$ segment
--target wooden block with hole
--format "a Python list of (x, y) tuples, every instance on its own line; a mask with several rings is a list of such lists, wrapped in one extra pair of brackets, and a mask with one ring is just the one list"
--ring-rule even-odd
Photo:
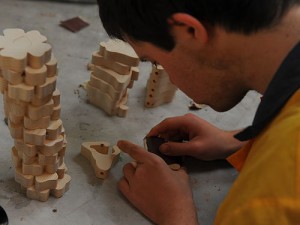
[(26, 189), (26, 194), (27, 198), (34, 200), (42, 201), (43, 202), (47, 201), (49, 197), (50, 192), (49, 188), (48, 190), (40, 191), (35, 190), (35, 187), (33, 186)]
[(59, 179), (58, 178), (58, 182), (56, 188), (51, 190), (51, 195), (57, 198), (59, 198), (63, 196), (66, 191), (68, 191), (70, 184), (71, 179), (70, 175), (66, 174), (65, 174), (63, 178)]
[(100, 42), (99, 53), (100, 55), (104, 56), (105, 59), (112, 61), (121, 63), (129, 66), (134, 67), (138, 66), (139, 62), (139, 58), (133, 49), (129, 44), (124, 42), (120, 40), (112, 39), (109, 40), (105, 42)]
[(109, 153), (109, 143), (105, 142), (83, 142), (81, 146), (81, 154), (90, 161), (91, 164), (95, 172), (96, 176), (97, 177), (102, 179), (106, 178), (110, 169), (113, 165), (113, 164), (117, 162), (120, 153), (120, 149), (116, 146), (113, 146), (112, 151), (113, 152)]
[(35, 177), (35, 190), (38, 191), (43, 191), (49, 189), (55, 189), (57, 185), (58, 181), (58, 175), (55, 173), (52, 174), (48, 173), (43, 173), (42, 175), (36, 176)]

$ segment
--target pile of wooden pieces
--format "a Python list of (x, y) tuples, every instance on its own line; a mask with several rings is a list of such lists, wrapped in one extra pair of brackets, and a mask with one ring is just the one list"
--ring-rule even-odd
[(26, 33), (20, 29), (7, 29), (3, 31), (4, 36), (0, 36), (0, 89), (3, 95), (5, 116), (7, 119), (10, 132), (15, 144), (12, 150), (12, 157), (15, 168), (15, 179), (21, 186), (28, 198), (46, 202), (50, 194), (56, 197), (61, 197), (68, 190), (71, 177), (66, 173), (67, 168), (64, 162), (64, 157), (67, 143), (62, 121), (60, 118), (61, 107), (60, 102), (60, 91), (56, 89), (57, 73), (57, 61), (52, 52), (52, 46), (45, 42), (48, 39), (37, 31), (30, 31)]
[(152, 67), (152, 71), (149, 78), (147, 82), (147, 89), (146, 94), (145, 107), (151, 108), (152, 107), (156, 107), (163, 104), (171, 102), (173, 99), (178, 88), (171, 83), (168, 75), (161, 65), (153, 65)]
[(96, 177), (103, 179), (107, 177), (110, 170), (113, 165), (118, 161), (121, 150), (115, 145), (114, 147), (113, 145), (111, 152), (109, 151), (110, 145), (108, 142), (100, 141), (98, 142), (86, 142), (82, 143), (81, 148), (81, 154), (90, 161), (91, 164), (95, 172)]
[(110, 116), (116, 115), (120, 117), (126, 117), (128, 109), (127, 103), (128, 95), (127, 89), (132, 88), (134, 81), (138, 80), (139, 71), (138, 67), (139, 59), (133, 49), (125, 42), (118, 40), (112, 40), (112, 39), (105, 42), (100, 42), (99, 51), (93, 52), (91, 62), (89, 65), (91, 72), (90, 79), (86, 86), (89, 102), (94, 105), (104, 110)]

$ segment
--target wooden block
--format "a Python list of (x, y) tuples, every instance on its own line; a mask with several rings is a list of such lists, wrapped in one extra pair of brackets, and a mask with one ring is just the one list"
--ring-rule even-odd
[(105, 59), (104, 56), (101, 55), (97, 52), (95, 52), (92, 54), (92, 58), (91, 63), (96, 66), (101, 66), (109, 69), (112, 70), (117, 73), (127, 75), (130, 73), (131, 67), (127, 65), (113, 61)]
[(31, 175), (35, 176), (42, 175), (43, 173), (43, 166), (39, 164), (38, 163), (37, 161), (29, 165), (23, 163), (22, 166), (22, 173), (25, 175)]
[(44, 142), (44, 146), (41, 147), (40, 152), (46, 156), (51, 156), (57, 153), (62, 149), (63, 145), (63, 140), (64, 140), (63, 136), (60, 135), (57, 139), (53, 140), (45, 140)]
[(21, 167), (16, 167), (15, 170), (15, 181), (20, 184), (21, 184), (22, 187), (27, 188), (28, 188), (34, 185), (34, 176), (32, 175), (26, 175), (22, 173), (22, 171)]
[(16, 85), (14, 85), (8, 84), (8, 96), (13, 99), (22, 101), (26, 102), (30, 102), (33, 98), (34, 92), (34, 88), (33, 86), (29, 86), (23, 83)]
[(8, 125), (10, 132), (11, 135), (13, 139), (22, 139), (23, 137), (23, 126), (19, 124), (15, 124), (8, 119)]
[(57, 171), (58, 178), (61, 179), (63, 178), (67, 171), (67, 168), (64, 162), (61, 166), (60, 165)]
[(29, 118), (33, 120), (37, 120), (43, 117), (50, 116), (53, 112), (54, 102), (52, 99), (45, 104), (40, 106), (36, 106), (32, 105), (33, 104), (28, 105), (28, 112), (27, 114)]
[(48, 190), (40, 191), (35, 190), (34, 186), (31, 187), (27, 188), (26, 193), (26, 195), (29, 199), (36, 200), (44, 202), (48, 200), (50, 192), (49, 188)]
[(132, 67), (131, 70), (132, 71), (131, 74), (132, 74), (131, 79), (137, 81), (139, 77), (139, 68), (137, 67)]
[(66, 191), (68, 191), (70, 185), (71, 179), (70, 175), (66, 174), (65, 174), (63, 178), (58, 180), (58, 183), (56, 188), (51, 190), (51, 195), (57, 198), (59, 198), (63, 196)]
[(119, 92), (123, 90), (127, 87), (131, 80), (131, 72), (129, 75), (119, 74), (111, 70), (99, 66), (95, 66), (93, 74), (96, 77), (108, 83), (118, 92)]
[(15, 116), (20, 117), (24, 117), (27, 111), (28, 103), (15, 100), (6, 96), (5, 102), (6, 101), (9, 112), (9, 113), (14, 115)]
[(15, 168), (21, 167), (22, 165), (22, 160), (18, 155), (18, 150), (14, 147), (12, 147), (12, 152), (11, 154), (13, 163)]
[(16, 116), (12, 113), (9, 113), (10, 112), (8, 108), (8, 110), (8, 117), (7, 117), (10, 122), (18, 126), (23, 126), (23, 122), (24, 118), (23, 116)]
[(50, 77), (56, 76), (58, 72), (57, 64), (57, 60), (52, 53), (51, 57), (50, 61), (49, 61), (45, 64), (47, 68), (47, 76)]
[(81, 146), (81, 154), (90, 161), (91, 164), (94, 169), (97, 178), (105, 179), (106, 178), (111, 167), (117, 160), (119, 156), (120, 152), (120, 149), (116, 146), (113, 147), (112, 152), (111, 154), (108, 153), (109, 145), (107, 142), (83, 142)]
[(8, 82), (13, 85), (17, 85), (18, 84), (23, 83), (24, 78), (23, 73), (24, 72), (16, 72), (12, 70), (3, 70), (2, 75), (3, 73), (3, 78)]
[(56, 76), (52, 77), (48, 77), (47, 76), (46, 81), (43, 85), (37, 86), (35, 88), (35, 96), (40, 99), (42, 99), (50, 95), (52, 95), (56, 88)]
[(59, 105), (54, 107), (53, 106), (53, 111), (51, 115), (51, 120), (56, 120), (60, 119), (61, 109), (61, 105)]
[(58, 138), (58, 137), (61, 133), (62, 125), (62, 120), (60, 119), (56, 120), (53, 121), (52, 119), (49, 124), (49, 125), (46, 130), (46, 139), (50, 140), (54, 140)]
[(37, 147), (34, 145), (32, 145), (24, 143), (23, 139), (15, 139), (14, 141), (15, 147), (17, 150), (22, 152), (28, 156), (32, 157), (35, 156), (36, 156), (37, 152)]
[(33, 98), (31, 102), (32, 105), (37, 106), (41, 106), (47, 104), (52, 98), (52, 94), (49, 95), (43, 98), (38, 98), (37, 96), (33, 96)]
[(121, 98), (120, 100), (112, 99), (108, 94), (104, 93), (100, 90), (94, 87), (88, 83), (87, 86), (87, 91), (89, 102), (94, 105), (102, 109), (109, 115), (117, 115), (120, 108), (121, 107), (123, 107), (126, 103), (128, 98), (128, 94), (125, 88), (125, 92), (124, 94)]
[[(12, 48), (6, 48), (1, 50), (0, 52), (0, 64), (3, 71), (6, 70), (10, 70), (14, 71), (18, 73), (22, 73), (24, 70), (26, 66), (27, 62), (27, 54), (25, 51), (21, 51), (18, 49), (14, 48), (10, 47)], [(0, 45), (1, 46), (1, 42)]]
[(122, 94), (123, 90), (121, 90), (117, 91), (113, 86), (99, 78), (93, 75), (93, 73), (91, 73), (89, 84), (105, 93), (106, 93), (113, 99), (120, 99), (120, 98)]
[(38, 129), (32, 130), (24, 129), (24, 142), (27, 144), (37, 145), (40, 146), (44, 145), (44, 144), (46, 137), (46, 129)]
[(38, 129), (45, 129), (49, 127), (50, 121), (50, 116), (48, 116), (42, 117), (36, 120), (33, 120), (26, 116), (24, 118), (24, 128), (27, 129), (31, 130)]
[(42, 66), (42, 67), (38, 69), (34, 69), (30, 67), (26, 67), (25, 70), (25, 82), (26, 84), (31, 86), (35, 86), (40, 85), (38, 86), (45, 84), (47, 75), (47, 69), (45, 65)]
[(35, 156), (29, 156), (25, 154), (22, 152), (22, 163), (28, 165), (30, 165), (34, 163), (37, 159), (37, 157)]
[(6, 80), (2, 77), (0, 77), (0, 91), (3, 95), (5, 90), (6, 92), (8, 89), (8, 81)]
[(58, 181), (58, 175), (55, 173), (52, 174), (46, 173), (43, 174), (35, 177), (35, 190), (38, 191), (42, 191), (50, 189), (55, 189), (57, 187)]
[(56, 88), (54, 92), (53, 93), (52, 99), (54, 103), (54, 105), (55, 107), (60, 105), (60, 95), (61, 97), (60, 91)]
[(139, 58), (135, 52), (130, 45), (120, 40), (112, 39), (111, 39), (106, 42), (100, 42), (99, 54), (104, 56), (104, 58), (113, 61), (121, 63), (126, 65), (133, 66), (138, 66), (139, 62)]
[(56, 173), (59, 167), (63, 164), (64, 160), (64, 158), (62, 157), (58, 157), (57, 161), (55, 163), (51, 164), (49, 164), (45, 165), (45, 171), (52, 174), (52, 173)]
[(42, 153), (38, 153), (38, 163), (41, 165), (55, 164), (57, 162), (58, 158), (58, 154), (56, 154), (49, 156), (43, 155)]

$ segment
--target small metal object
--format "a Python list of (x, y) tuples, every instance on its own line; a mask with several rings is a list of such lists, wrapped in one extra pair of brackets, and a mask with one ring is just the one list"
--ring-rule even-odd
[(0, 225), (8, 225), (8, 218), (6, 213), (4, 209), (0, 206)]

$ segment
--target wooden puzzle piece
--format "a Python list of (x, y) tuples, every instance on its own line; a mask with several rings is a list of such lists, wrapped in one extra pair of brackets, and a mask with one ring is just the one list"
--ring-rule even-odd
[(24, 128), (27, 129), (31, 130), (38, 129), (45, 129), (49, 127), (50, 121), (50, 116), (48, 116), (42, 117), (36, 120), (33, 120), (26, 116), (24, 118)]
[(34, 200), (42, 201), (43, 202), (47, 201), (49, 197), (50, 192), (49, 188), (48, 190), (40, 191), (35, 190), (35, 187), (33, 186), (26, 189), (26, 194), (27, 198)]
[(67, 172), (67, 170), (68, 170), (66, 165), (65, 164), (64, 162), (57, 170), (57, 174), (59, 179), (62, 179)]
[(137, 55), (133, 49), (130, 45), (120, 40), (115, 39), (111, 39), (106, 42), (100, 42), (99, 54), (103, 56), (104, 56), (105, 59), (112, 61), (118, 62), (126, 65), (133, 66), (133, 67), (138, 66), (140, 60), (139, 59)]
[(34, 185), (34, 176), (32, 175), (26, 175), (22, 173), (22, 171), (21, 167), (16, 167), (15, 170), (15, 181), (20, 184), (21, 184), (22, 187), (28, 188)]
[(3, 95), (4, 93), (4, 92), (8, 90), (8, 81), (1, 76), (0, 77), (0, 91)]
[(22, 158), (20, 158), (18, 154), (18, 150), (14, 147), (12, 147), (12, 153), (11, 151), (12, 155), (11, 153), (13, 163), (15, 167), (15, 168), (23, 166), (22, 165)]
[(47, 68), (47, 77), (50, 77), (57, 76), (58, 72), (57, 64), (57, 60), (52, 53), (51, 58), (46, 64), (45, 64)]
[(26, 33), (20, 29), (5, 29), (3, 32), (4, 36), (1, 36), (0, 41), (0, 50), (1, 66), (3, 70), (9, 69), (18, 72), (22, 72), (27, 64), (33, 68), (38, 69), (51, 59), (51, 47), (49, 44), (45, 43), (47, 39), (43, 36), (37, 31), (30, 31)]
[(55, 154), (59, 152), (62, 149), (63, 145), (64, 137), (60, 135), (57, 139), (53, 140), (45, 140), (43, 144), (40, 149), (40, 152), (46, 156), (50, 156)]
[(125, 89), (128, 85), (131, 80), (131, 72), (129, 75), (125, 75), (119, 74), (111, 70), (99, 66), (95, 66), (93, 73), (94, 76), (108, 83), (118, 92)]
[(60, 105), (60, 91), (56, 88), (54, 92), (53, 93), (52, 99), (54, 103), (55, 108), (56, 107)]
[(51, 120), (56, 120), (60, 119), (61, 109), (61, 105), (59, 104), (60, 105), (56, 106), (53, 107), (53, 111), (51, 115)]
[(56, 173), (59, 167), (63, 164), (64, 160), (64, 158), (62, 157), (58, 157), (56, 162), (54, 163), (45, 165), (45, 171), (52, 174), (52, 173)]
[(35, 177), (35, 190), (38, 191), (43, 191), (49, 189), (55, 189), (58, 183), (58, 175), (55, 173), (52, 174), (46, 173), (43, 174)]
[(26, 102), (30, 102), (33, 98), (34, 92), (34, 88), (33, 86), (29, 86), (23, 83), (16, 85), (14, 85), (8, 84), (8, 96), (13, 99), (22, 101)]
[(56, 76), (54, 77), (48, 77), (47, 76), (46, 81), (43, 85), (37, 86), (35, 88), (35, 96), (40, 99), (44, 98), (50, 95), (55, 91), (56, 87)]
[[(124, 106), (126, 103), (128, 98), (128, 94), (126, 90), (126, 88), (120, 100), (114, 99), (112, 99), (109, 95), (94, 87), (88, 83), (87, 86), (87, 91), (89, 102), (98, 107), (104, 110), (107, 114), (112, 115), (118, 115), (118, 111), (120, 110), (122, 111), (126, 110), (127, 111)], [(123, 112), (119, 114), (121, 115), (125, 115), (127, 114)], [(119, 108), (122, 107), (122, 109)]]
[(41, 106), (47, 104), (52, 98), (52, 94), (49, 94), (49, 95), (43, 98), (39, 98), (35, 95), (34, 95), (32, 100), (31, 103), (32, 105), (37, 106)]
[(95, 52), (92, 54), (92, 58), (91, 63), (95, 66), (101, 66), (109, 69), (112, 70), (117, 73), (127, 75), (130, 73), (131, 67), (127, 65), (113, 61), (105, 59), (104, 56), (101, 55), (97, 52)]
[(9, 98), (6, 94), (5, 100), (7, 104), (8, 109), (10, 114), (14, 114), (12, 115), (19, 117), (24, 117), (25, 113), (26, 114), (28, 103), (23, 102), (14, 100), (14, 99)]
[(28, 165), (32, 164), (33, 163), (37, 160), (37, 157), (35, 156), (29, 156), (27, 155), (22, 151), (18, 151), (18, 153), (20, 152), (21, 155), (22, 153), (22, 163)]
[(39, 162), (35, 161), (34, 163), (28, 165), (23, 163), (22, 166), (22, 174), (27, 175), (31, 175), (35, 176), (42, 175), (43, 173), (43, 166), (37, 163)]
[(98, 78), (93, 75), (93, 73), (91, 73), (89, 84), (105, 93), (106, 93), (113, 99), (120, 99), (122, 94), (123, 90), (119, 91), (115, 90), (113, 86), (106, 82), (101, 79)]
[(59, 198), (63, 196), (66, 191), (68, 191), (70, 185), (71, 177), (67, 174), (65, 174), (63, 178), (59, 179), (58, 178), (58, 182), (56, 188), (51, 190), (51, 195), (57, 198)]
[(58, 137), (61, 133), (62, 125), (62, 120), (60, 119), (58, 120), (53, 120), (55, 121), (51, 120), (49, 124), (49, 125), (46, 130), (46, 139), (50, 140), (54, 140), (58, 138)]
[(81, 146), (81, 154), (90, 161), (91, 164), (94, 169), (97, 178), (105, 179), (107, 176), (110, 169), (117, 161), (120, 153), (120, 149), (116, 146), (113, 146), (111, 155), (108, 151), (109, 149), (109, 144), (106, 142), (83, 142)]
[(36, 69), (30, 67), (26, 67), (25, 70), (25, 82), (26, 84), (31, 86), (35, 86), (40, 85), (38, 86), (45, 84), (47, 75), (47, 68), (44, 64), (41, 68), (37, 69)]
[(36, 146), (35, 145), (25, 144), (23, 140), (24, 139), (15, 139), (14, 141), (15, 147), (17, 150), (22, 152), (28, 156), (29, 156), (31, 157), (36, 156), (37, 152), (38, 151)]
[(24, 136), (24, 141), (26, 144), (30, 144), (39, 146), (43, 146), (46, 138), (46, 129), (38, 129), (32, 130), (24, 129), (24, 133), (23, 138)]
[(58, 158), (58, 154), (50, 155), (52, 156), (47, 156), (41, 153), (38, 153), (38, 163), (41, 165), (55, 164), (57, 162)]
[(9, 83), (13, 85), (16, 85), (22, 83), (24, 79), (23, 72), (16, 72), (12, 70), (3, 70), (2, 74), (4, 79)]
[(32, 105), (33, 104), (28, 105), (28, 113), (27, 113), (29, 118), (33, 120), (37, 120), (43, 117), (50, 116), (53, 112), (54, 101), (52, 99), (45, 104), (40, 106), (36, 106)]
[(22, 139), (23, 137), (23, 126), (20, 124), (16, 124), (10, 121), (12, 120), (8, 119), (8, 125), (12, 138), (17, 139)]

